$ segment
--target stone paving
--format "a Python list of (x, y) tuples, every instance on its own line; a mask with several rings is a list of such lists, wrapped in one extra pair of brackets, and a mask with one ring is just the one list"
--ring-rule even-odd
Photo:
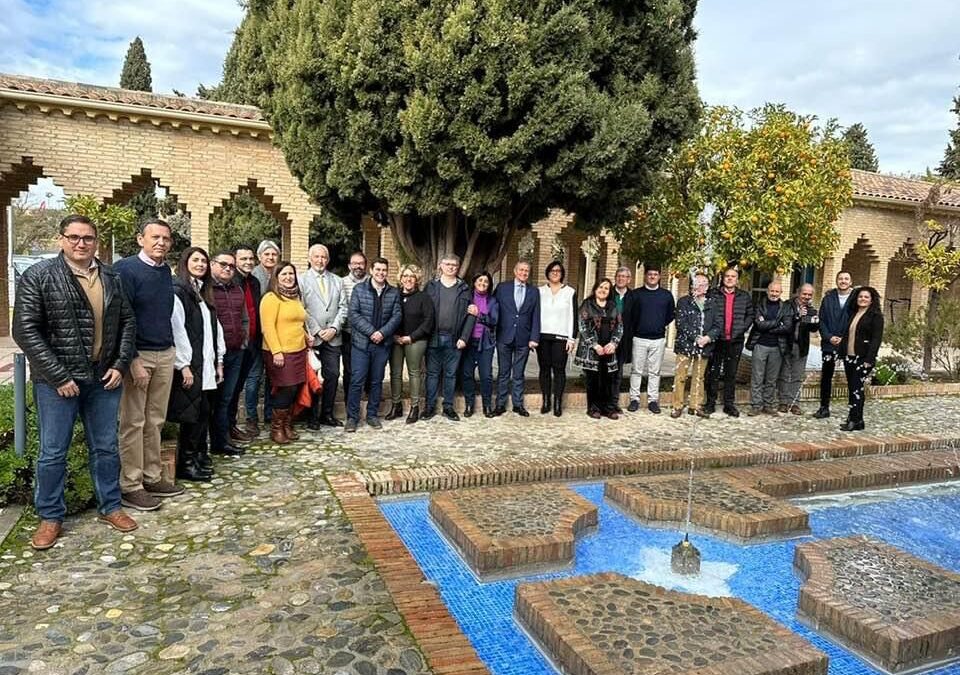
[[(282, 448), (263, 443), (238, 459), (216, 460), (218, 478), (209, 486), (191, 484), (187, 494), (170, 500), (157, 512), (136, 515), (142, 528), (123, 537), (96, 522), (93, 511), (68, 519), (61, 544), (43, 553), (30, 551), (27, 540), (36, 520), (27, 517), (0, 550), (0, 673), (205, 673), (247, 672), (357, 674), (428, 673), (422, 656), (329, 487), (329, 476), (343, 472), (472, 463), (502, 459), (538, 461), (558, 456), (629, 450), (716, 447), (743, 448), (767, 443), (844, 437), (835, 418), (818, 422), (808, 417), (679, 419), (639, 412), (617, 421), (594, 421), (572, 409), (559, 419), (534, 413), (528, 420), (511, 414), (492, 420), (474, 418), (457, 423), (439, 419), (413, 425), (387, 423), (381, 433), (364, 426), (351, 437), (341, 431), (305, 432), (300, 442)], [(869, 432), (879, 434), (936, 433), (953, 431), (960, 416), (960, 397), (870, 401), (865, 415)]]
[(899, 672), (948, 659), (957, 661), (960, 642), (960, 575), (939, 567), (890, 545), (860, 536), (809, 542), (798, 546), (795, 552), (795, 565), (806, 580), (798, 597), (798, 613), (817, 628), (848, 643), (888, 671)]
[(540, 643), (545, 652), (567, 672), (579, 675), (710, 672), (719, 675), (749, 675), (789, 673), (796, 675), (826, 674), (827, 656), (744, 601), (732, 598), (714, 598), (673, 591), (611, 573), (544, 582), (519, 584), (516, 589), (515, 616)]

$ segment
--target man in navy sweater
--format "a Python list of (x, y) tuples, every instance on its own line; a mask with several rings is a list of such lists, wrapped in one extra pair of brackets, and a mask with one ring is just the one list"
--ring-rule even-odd
[(154, 510), (160, 507), (160, 497), (174, 496), (183, 493), (182, 487), (162, 479), (160, 450), (161, 430), (165, 420), (173, 377), (175, 353), (171, 320), (173, 308), (173, 288), (171, 271), (165, 263), (165, 257), (172, 244), (172, 230), (164, 220), (154, 219), (143, 223), (137, 237), (141, 249), (138, 254), (119, 260), (113, 268), (119, 275), (136, 317), (136, 355), (125, 378), (120, 407), (120, 448), (121, 470), (120, 483), (123, 505), (143, 511)]
[(630, 400), (628, 411), (635, 412), (639, 409), (642, 379), (645, 370), (648, 378), (648, 409), (655, 414), (661, 413), (658, 401), (660, 376), (665, 347), (667, 326), (675, 320), (675, 305), (672, 293), (659, 287), (660, 275), (659, 267), (645, 266), (644, 287), (630, 291), (628, 301), (630, 326), (625, 327), (630, 331), (632, 352), (632, 370), (630, 378)]

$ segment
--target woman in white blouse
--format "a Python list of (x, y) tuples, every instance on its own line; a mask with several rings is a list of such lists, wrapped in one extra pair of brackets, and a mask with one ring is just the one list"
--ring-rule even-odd
[(541, 337), (537, 350), (539, 369), (539, 380), (542, 397), (541, 414), (547, 414), (552, 409), (555, 416), (562, 415), (562, 399), (566, 382), (566, 369), (568, 357), (575, 347), (577, 334), (577, 300), (576, 291), (565, 283), (565, 268), (561, 262), (554, 260), (545, 269), (546, 284), (540, 286)]
[(177, 451), (176, 476), (193, 481), (209, 481), (213, 474), (207, 437), (210, 420), (218, 385), (222, 379), (222, 361), (226, 351), (222, 328), (217, 318), (213, 300), (209, 257), (203, 249), (190, 246), (180, 257), (174, 282), (174, 306), (171, 319), (176, 353), (174, 378), (167, 413), (167, 420), (180, 424)]

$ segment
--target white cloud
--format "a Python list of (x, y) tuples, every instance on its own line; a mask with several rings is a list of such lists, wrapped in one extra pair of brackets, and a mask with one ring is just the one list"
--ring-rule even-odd
[(221, 79), (223, 61), (244, 10), (233, 0), (167, 0), (163, 3), (132, 0), (123, 3), (110, 0), (88, 0), (83, 3), (55, 0), (28, 3), (24, 0), (2, 0), (5, 21), (0, 27), (0, 42), (5, 45), (0, 60), (0, 72), (79, 81), (106, 86), (118, 86), (124, 56), (130, 42), (138, 35), (142, 38), (151, 66), (154, 92), (170, 93), (174, 88), (192, 96), (198, 83), (215, 84)]
[(709, 103), (733, 105), (749, 109), (768, 102), (783, 103), (795, 111), (825, 119), (837, 118), (842, 125), (863, 122), (878, 155), (883, 172), (919, 172), (939, 165), (947, 139), (947, 131), (958, 123), (949, 110), (960, 83), (960, 66), (955, 26), (960, 25), (960, 4), (950, 0), (918, 0), (910, 4), (888, 0), (850, 0), (840, 3), (823, 0), (813, 0), (800, 4), (738, 0), (701, 0), (696, 23), (699, 33), (697, 46), (698, 78), (702, 97)]

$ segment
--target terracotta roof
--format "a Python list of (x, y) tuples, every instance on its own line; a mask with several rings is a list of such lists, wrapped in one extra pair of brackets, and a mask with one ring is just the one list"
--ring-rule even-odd
[[(920, 180), (878, 174), (861, 170), (851, 169), (854, 196), (877, 198), (918, 203), (924, 201), (929, 193), (932, 183)], [(942, 193), (938, 202), (938, 206), (960, 207), (960, 184), (954, 183)]]
[(201, 99), (181, 97), (70, 82), (13, 75), (0, 73), (0, 89), (40, 94), (46, 94), (92, 101), (131, 105), (162, 110), (204, 114), (236, 119), (255, 121), (265, 121), (257, 107), (209, 101)]

